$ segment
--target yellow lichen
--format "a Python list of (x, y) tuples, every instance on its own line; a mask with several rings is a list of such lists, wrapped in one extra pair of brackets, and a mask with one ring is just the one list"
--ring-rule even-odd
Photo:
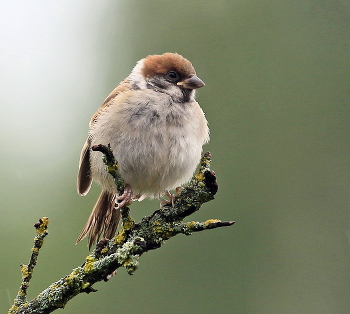
[(89, 272), (93, 270), (94, 268), (94, 267), (93, 263), (85, 263), (84, 267), (84, 271), (88, 273)]
[(16, 312), (20, 309), (18, 308), (20, 307), (13, 305), (9, 311), (8, 312), (9, 314), (16, 313), (18, 313)]
[(35, 245), (41, 247), (42, 246), (44, 241), (43, 240), (43, 239), (36, 238), (34, 239), (35, 241)]
[(83, 289), (84, 289), (88, 288), (91, 284), (88, 282), (81, 285), (82, 290)]
[[(159, 223), (157, 227), (153, 227), (152, 229), (154, 233), (163, 239), (168, 239), (174, 236), (175, 235), (174, 228), (163, 226)], [(157, 222), (154, 223), (157, 224)]]
[(187, 227), (190, 229), (193, 229), (196, 225), (197, 223), (194, 221), (189, 222), (187, 223)]
[(98, 260), (98, 259), (95, 258), (90, 255), (86, 257), (86, 261), (84, 266), (84, 270), (87, 272), (89, 272), (95, 268), (94, 264), (92, 264)]
[(108, 247), (104, 247), (101, 251), (101, 254), (104, 254), (108, 252)]
[(119, 166), (116, 164), (112, 164), (114, 165), (108, 165), (108, 171), (118, 171), (119, 170)]
[(205, 225), (206, 227), (210, 225), (211, 224), (221, 222), (221, 220), (214, 219), (210, 219), (206, 221), (205, 220)]
[(92, 255), (88, 255), (86, 258), (86, 263), (91, 263), (97, 261), (97, 258), (93, 257)]
[(204, 180), (204, 176), (202, 172), (199, 172), (195, 177), (196, 180), (201, 182), (202, 181)]
[(28, 277), (29, 274), (28, 269), (28, 265), (23, 265), (25, 264), (21, 265), (21, 270), (23, 278), (24, 277)]
[(38, 235), (40, 235), (45, 232), (48, 226), (49, 222), (49, 218), (45, 217), (43, 217), (42, 219), (41, 217), (41, 222), (40, 226), (36, 229)]
[(129, 230), (133, 228), (135, 224), (134, 220), (129, 217), (129, 219), (125, 220), (123, 220), (123, 229), (125, 230)]
[(132, 262), (133, 261), (129, 258), (125, 260), (123, 264), (123, 266), (127, 266), (131, 264)]
[[(81, 269), (77, 268), (75, 269), (74, 269), (72, 273), (65, 277), (65, 280), (64, 285), (68, 286), (72, 286), (77, 282), (79, 281), (78, 275)], [(52, 286), (53, 291), (54, 289), (59, 288), (59, 286), (55, 284), (53, 285)]]
[(114, 244), (121, 245), (124, 243), (126, 237), (125, 230), (123, 229), (121, 230), (120, 230), (118, 234), (114, 237)]

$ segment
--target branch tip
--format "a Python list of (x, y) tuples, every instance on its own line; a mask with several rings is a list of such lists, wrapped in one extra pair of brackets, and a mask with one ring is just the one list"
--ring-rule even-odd
[(44, 233), (47, 230), (49, 222), (49, 218), (48, 217), (44, 217), (38, 220), (40, 221), (36, 223), (35, 222), (34, 226), (37, 231), (37, 234), (40, 235)]
[(208, 150), (205, 154), (204, 152), (204, 157), (207, 158), (211, 158), (211, 154)]
[(37, 234), (34, 239), (34, 244), (32, 248), (32, 253), (28, 265), (24, 264), (21, 264), (20, 267), (22, 275), (22, 280), (21, 285), (13, 304), (8, 313), (12, 314), (17, 313), (23, 313), (18, 310), (28, 304), (27, 299), (27, 292), (32, 275), (37, 262), (39, 251), (43, 244), (43, 240), (48, 234), (47, 230), (49, 221), (48, 217), (43, 217), (36, 223), (34, 225)]
[(102, 144), (98, 144), (91, 147), (91, 150), (94, 151), (98, 151), (103, 153), (106, 159), (107, 163), (111, 163), (112, 164), (116, 163), (115, 158), (113, 154), (112, 150), (109, 143), (107, 146)]

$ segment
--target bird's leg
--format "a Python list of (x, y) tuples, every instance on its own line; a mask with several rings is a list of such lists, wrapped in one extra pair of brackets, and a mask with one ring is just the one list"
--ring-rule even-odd
[(122, 194), (118, 196), (116, 196), (115, 200), (116, 208), (120, 208), (119, 209), (125, 206), (129, 206), (132, 202), (132, 198), (133, 194), (131, 186), (128, 184), (126, 184), (124, 188), (124, 190)]
[(181, 191), (183, 188), (184, 187), (178, 186), (180, 187), (176, 187), (175, 192), (176, 197)]
[(160, 204), (161, 207), (165, 205), (170, 205), (170, 203), (173, 208), (175, 203), (176, 197), (180, 192), (182, 188), (183, 187), (177, 187), (175, 190), (175, 194), (170, 193), (167, 189), (165, 192), (166, 198), (167, 196), (169, 200), (165, 199), (162, 200)]

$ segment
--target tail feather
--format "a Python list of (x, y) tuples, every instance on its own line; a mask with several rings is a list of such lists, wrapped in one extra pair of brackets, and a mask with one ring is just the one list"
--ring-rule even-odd
[(118, 226), (121, 214), (119, 209), (115, 207), (115, 195), (108, 191), (102, 191), (90, 215), (86, 224), (78, 238), (76, 242), (77, 243), (87, 236), (88, 236), (88, 240), (89, 250), (93, 244), (97, 242), (102, 233), (105, 238), (111, 239), (114, 235)]

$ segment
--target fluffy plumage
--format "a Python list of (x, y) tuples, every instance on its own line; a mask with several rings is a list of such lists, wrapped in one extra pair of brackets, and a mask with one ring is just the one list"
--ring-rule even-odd
[(129, 76), (114, 89), (91, 119), (89, 135), (81, 153), (77, 183), (78, 193), (84, 195), (88, 193), (93, 180), (103, 187), (101, 194), (77, 242), (89, 235), (89, 248), (98, 239), (101, 234), (108, 239), (114, 235), (120, 218), (119, 206), (115, 203), (118, 198), (118, 193), (112, 177), (106, 171), (100, 153), (91, 151), (91, 147), (98, 144), (111, 145), (115, 157), (119, 164), (121, 174), (126, 183), (132, 188), (133, 198), (158, 197), (166, 190), (171, 190), (187, 182), (192, 176), (201, 157), (202, 145), (209, 140), (209, 131), (203, 111), (195, 100), (195, 89), (204, 86), (203, 82), (198, 78), (191, 63), (180, 55), (172, 53), (166, 53), (162, 55), (151, 55), (139, 61), (134, 68)]

